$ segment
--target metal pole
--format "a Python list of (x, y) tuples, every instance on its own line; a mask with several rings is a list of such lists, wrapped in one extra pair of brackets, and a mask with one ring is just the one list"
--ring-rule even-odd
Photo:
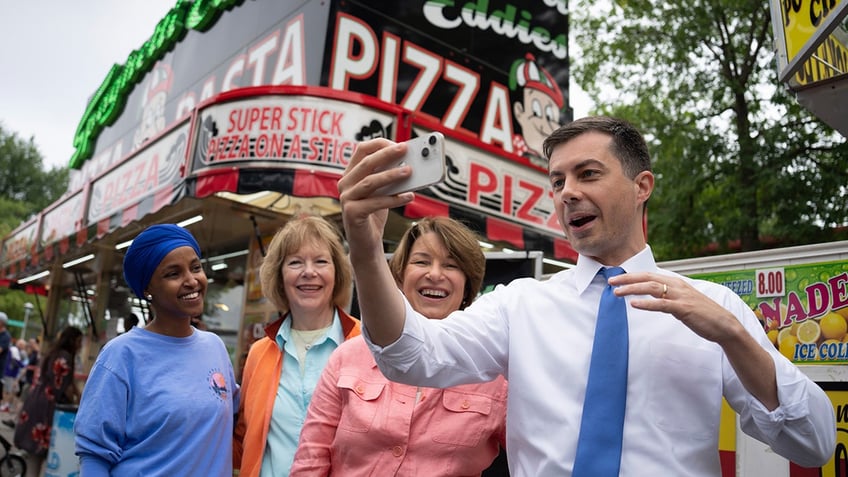
[(29, 317), (34, 307), (33, 303), (27, 302), (23, 304), (24, 308), (24, 321), (23, 328), (21, 334), (21, 339), (25, 340), (27, 331)]

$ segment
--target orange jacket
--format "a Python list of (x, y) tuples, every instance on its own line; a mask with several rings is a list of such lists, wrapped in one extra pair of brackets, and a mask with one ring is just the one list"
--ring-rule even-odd
[[(238, 416), (234, 431), (233, 448), (233, 469), (240, 469), (239, 477), (259, 477), (271, 418), (282, 369), (283, 355), (276, 343), (275, 338), (285, 318), (274, 321), (265, 327), (266, 336), (253, 343), (250, 349), (243, 369)], [(346, 340), (359, 335), (361, 331), (360, 322), (337, 307), (344, 335)]]

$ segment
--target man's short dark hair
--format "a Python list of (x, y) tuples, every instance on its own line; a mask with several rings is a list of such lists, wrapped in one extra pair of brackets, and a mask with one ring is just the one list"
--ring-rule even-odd
[(642, 171), (651, 171), (650, 157), (647, 146), (643, 136), (633, 125), (622, 119), (606, 116), (590, 116), (575, 120), (560, 127), (550, 134), (543, 142), (543, 153), (548, 161), (556, 147), (566, 143), (580, 135), (593, 131), (609, 135), (612, 139), (611, 148), (612, 152), (621, 162), (623, 171), (628, 177), (633, 178)]

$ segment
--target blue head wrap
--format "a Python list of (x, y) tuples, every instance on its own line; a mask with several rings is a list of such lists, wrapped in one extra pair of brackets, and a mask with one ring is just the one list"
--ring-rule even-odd
[(152, 225), (140, 233), (133, 241), (127, 251), (123, 261), (123, 272), (125, 280), (136, 295), (140, 298), (144, 298), (143, 294), (149, 283), (155, 270), (166, 255), (176, 248), (187, 246), (192, 247), (200, 258), (201, 254), (200, 247), (190, 232), (179, 226), (172, 224)]

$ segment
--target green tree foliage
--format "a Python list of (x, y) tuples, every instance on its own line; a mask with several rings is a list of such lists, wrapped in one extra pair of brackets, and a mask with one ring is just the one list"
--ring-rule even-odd
[(0, 197), (0, 239), (4, 238), (27, 217), (32, 213), (31, 208), (22, 202), (8, 199), (4, 197)]
[(654, 0), (620, 0), (609, 6), (586, 0), (572, 0), (571, 26), (576, 45), (572, 45), (572, 78), (595, 99), (598, 113), (628, 118), (648, 136), (658, 183), (649, 205), (649, 239), (659, 258), (670, 259), (702, 255), (707, 251), (748, 250), (842, 239), (833, 230), (847, 225), (848, 146), (845, 139), (800, 107), (790, 91), (778, 82), (768, 2), (747, 0), (696, 0), (692, 2), (670, 2)]
[[(45, 171), (42, 157), (32, 139), (24, 141), (15, 133), (8, 130), (0, 122), (0, 240), (4, 239), (16, 228), (31, 217), (56, 201), (67, 189), (70, 172), (66, 169), (56, 168)], [(18, 290), (0, 288), (0, 311), (4, 311), (11, 319), (23, 321), (25, 302), (37, 304), (29, 318), (31, 326), (38, 330), (41, 320), (41, 311), (46, 305), (45, 297), (30, 295)], [(19, 337), (21, 330), (16, 327), (9, 327), (14, 337)]]
[[(23, 291), (11, 290), (0, 288), (0, 310), (6, 313), (9, 318), (22, 323), (10, 323), (8, 327), (10, 333), (15, 340), (24, 336), (23, 331), (23, 322), (27, 323), (27, 329), (26, 338), (34, 338), (40, 334), (43, 329), (43, 314), (47, 304), (47, 297), (38, 295), (24, 293)], [(25, 303), (29, 303), (34, 306), (26, 320)]]
[(34, 214), (39, 212), (58, 199), (68, 189), (69, 171), (65, 168), (55, 168), (45, 171), (42, 157), (32, 138), (28, 141), (21, 139), (17, 134), (6, 129), (0, 124), (0, 237), (4, 237), (11, 231)]

